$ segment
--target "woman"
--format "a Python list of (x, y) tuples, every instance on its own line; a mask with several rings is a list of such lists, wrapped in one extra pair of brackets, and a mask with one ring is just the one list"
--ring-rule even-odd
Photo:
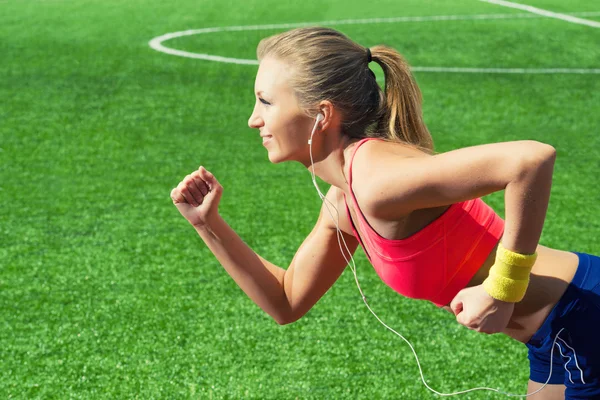
[[(259, 130), (271, 162), (299, 161), (331, 186), (315, 227), (298, 250), (287, 270), (270, 263), (251, 250), (217, 213), (223, 186), (203, 167), (185, 177), (170, 195), (181, 214), (191, 223), (222, 265), (247, 295), (280, 324), (291, 323), (305, 314), (337, 280), (347, 263), (338, 245), (338, 227), (351, 254), (360, 243), (380, 277), (395, 290), (409, 297), (429, 300), (455, 314), (458, 322), (472, 329), (486, 333), (502, 332), (528, 345), (531, 371), (528, 393), (539, 389), (548, 381), (549, 385), (531, 399), (592, 398), (600, 395), (600, 346), (592, 344), (591, 322), (600, 320), (600, 258), (548, 248), (538, 244), (548, 205), (556, 151), (551, 146), (530, 140), (477, 146), (434, 155), (431, 137), (422, 119), (421, 94), (404, 59), (394, 50), (382, 45), (367, 50), (333, 29), (321, 28), (300, 28), (264, 39), (256, 49), (260, 64), (255, 83), (256, 103), (248, 125)], [(500, 189), (505, 191), (505, 222), (479, 198)], [(385, 93), (380, 89), (368, 63), (377, 62), (385, 73)], [(338, 221), (333, 221), (327, 208), (332, 203), (338, 211)]]

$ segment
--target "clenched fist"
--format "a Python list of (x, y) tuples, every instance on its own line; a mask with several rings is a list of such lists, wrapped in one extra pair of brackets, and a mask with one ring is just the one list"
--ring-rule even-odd
[(482, 285), (462, 289), (451, 302), (451, 308), (456, 317), (457, 322), (470, 329), (483, 333), (492, 334), (502, 332), (507, 326), (514, 310), (515, 303), (506, 302), (492, 298), (485, 290)]
[(170, 196), (173, 202), (183, 217), (195, 227), (201, 227), (207, 224), (210, 219), (218, 215), (218, 206), (223, 190), (223, 188), (211, 173), (201, 166), (200, 168), (184, 178), (171, 192)]

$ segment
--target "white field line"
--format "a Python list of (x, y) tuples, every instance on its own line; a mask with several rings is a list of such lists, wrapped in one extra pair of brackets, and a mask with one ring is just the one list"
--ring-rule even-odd
[(515, 3), (503, 0), (480, 0), (480, 1), (498, 5), (522, 10), (532, 13), (540, 15), (551, 18), (555, 18), (577, 24), (584, 25), (596, 28), (600, 28), (600, 22), (589, 20), (579, 18), (565, 14), (552, 12), (523, 4)]
[[(337, 25), (408, 22), (443, 21), (473, 20), (522, 19), (542, 18), (534, 14), (512, 13), (506, 14), (453, 15), (431, 16), (398, 17), (388, 18), (354, 19), (296, 23), (237, 26), (213, 27), (168, 33), (152, 39), (148, 44), (152, 49), (167, 54), (188, 58), (245, 65), (258, 65), (258, 60), (224, 57), (201, 53), (195, 53), (166, 47), (162, 43), (176, 38), (200, 34), (239, 31), (253, 31), (273, 29), (288, 29), (306, 26), (323, 25)], [(547, 68), (543, 69), (503, 68), (419, 67), (412, 67), (412, 71), (429, 72), (474, 73), (489, 73), (538, 74), (554, 74), (558, 73), (569, 74), (600, 74), (600, 69)], [(600, 11), (580, 12), (569, 14), (585, 16), (600, 16)]]
[(507, 74), (600, 74), (600, 68), (596, 69), (570, 68), (477, 68), (445, 67), (412, 67), (411, 70), (419, 72), (442, 72), (465, 73), (484, 73)]

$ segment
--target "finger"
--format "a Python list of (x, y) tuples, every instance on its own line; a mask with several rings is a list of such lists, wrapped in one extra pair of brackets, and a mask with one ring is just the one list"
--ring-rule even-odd
[(170, 196), (174, 204), (184, 203), (185, 201), (185, 199), (177, 188), (173, 188), (170, 194)]
[(187, 187), (184, 182), (181, 182), (178, 186), (179, 191), (182, 195), (187, 203), (195, 207), (197, 206), (197, 205), (193, 197), (187, 188)]
[(203, 196), (207, 195), (209, 191), (208, 187), (204, 181), (201, 177), (199, 171), (195, 171), (192, 175), (193, 180), (199, 190)]
[(194, 200), (196, 206), (202, 204), (202, 202), (204, 197), (200, 190), (198, 188), (192, 176), (188, 175), (184, 180), (184, 185), (185, 183), (186, 187), (192, 196), (193, 196)]
[(200, 166), (199, 170), (200, 176), (204, 181), (207, 186), (208, 190), (211, 191), (213, 187), (216, 182), (216, 178), (215, 180), (214, 175), (207, 170), (202, 166)]
[(463, 302), (459, 292), (459, 294), (452, 300), (450, 307), (455, 316), (462, 312), (463, 310)]
[(474, 329), (477, 327), (473, 325), (473, 321), (468, 314), (464, 312), (460, 312), (457, 316), (456, 318), (458, 323), (470, 329)]

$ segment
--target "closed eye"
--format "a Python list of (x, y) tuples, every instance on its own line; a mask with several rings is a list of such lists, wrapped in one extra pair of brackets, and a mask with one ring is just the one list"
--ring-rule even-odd
[(270, 105), (270, 103), (265, 100), (261, 98), (259, 98), (259, 101), (264, 104), (266, 105)]

